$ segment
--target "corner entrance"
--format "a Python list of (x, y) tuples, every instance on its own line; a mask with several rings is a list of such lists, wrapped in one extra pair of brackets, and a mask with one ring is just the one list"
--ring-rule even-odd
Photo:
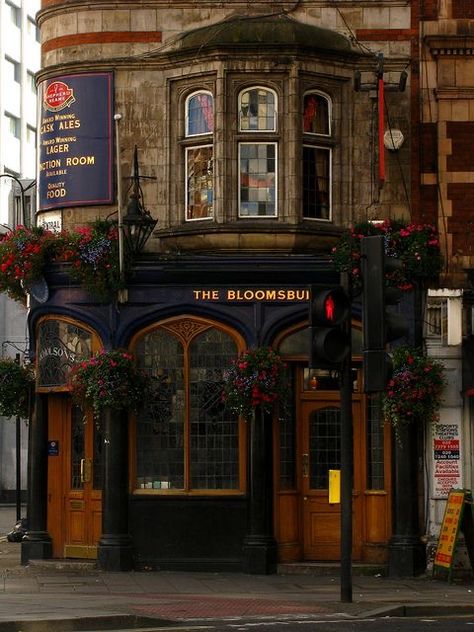
[(93, 559), (97, 558), (97, 544), (101, 534), (102, 504), (102, 446), (103, 442), (101, 428), (89, 411), (85, 416), (81, 409), (72, 403), (69, 395), (49, 395), (48, 412), (49, 434), (48, 477), (48, 530), (53, 542), (53, 557), (86, 558)]

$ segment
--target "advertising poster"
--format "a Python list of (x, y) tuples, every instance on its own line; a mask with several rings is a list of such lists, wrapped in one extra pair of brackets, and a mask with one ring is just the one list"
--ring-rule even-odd
[(38, 211), (80, 205), (109, 204), (114, 202), (113, 180), (113, 74), (108, 72), (57, 76), (40, 83), (38, 93), (40, 117), (39, 126)]
[(438, 499), (447, 498), (451, 489), (462, 487), (461, 455), (460, 446), (460, 429), (458, 423), (441, 423), (434, 426), (433, 441), (433, 497)]

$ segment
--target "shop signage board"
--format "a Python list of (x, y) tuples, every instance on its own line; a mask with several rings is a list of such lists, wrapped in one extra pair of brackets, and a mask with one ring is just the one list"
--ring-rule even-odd
[(460, 422), (454, 421), (447, 423), (439, 423), (434, 425), (433, 430), (433, 497), (438, 499), (447, 498), (451, 489), (462, 488), (462, 474), (461, 433)]
[(39, 120), (38, 210), (43, 211), (51, 209), (81, 205), (110, 204), (114, 202), (113, 179), (113, 75), (110, 71), (56, 76), (40, 83), (38, 92)]
[(473, 503), (471, 494), (468, 490), (460, 489), (452, 489), (449, 493), (447, 501), (434, 560), (433, 573), (435, 577), (446, 578), (451, 581), (454, 561), (460, 531), (463, 532), (472, 568), (474, 569), (474, 540), (473, 517)]

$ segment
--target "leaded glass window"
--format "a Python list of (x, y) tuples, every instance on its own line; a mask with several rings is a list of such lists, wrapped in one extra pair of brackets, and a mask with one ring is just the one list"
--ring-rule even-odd
[(185, 103), (185, 136), (190, 144), (184, 148), (185, 174), (185, 220), (189, 221), (213, 218), (214, 208), (214, 150), (213, 146), (214, 114), (213, 95), (208, 91), (199, 91), (188, 96)]
[(260, 87), (253, 87), (242, 92), (239, 99), (239, 124), (240, 131), (276, 131), (276, 96), (274, 92), (266, 88)]
[(241, 143), (239, 147), (239, 163), (240, 167), (239, 174), (239, 212), (241, 217), (275, 217), (277, 213), (277, 143)]
[(328, 473), (330, 469), (339, 470), (341, 465), (340, 422), (340, 409), (335, 407), (328, 407), (311, 413), (309, 431), (310, 489), (328, 489)]
[(213, 155), (213, 149), (212, 145), (186, 148), (186, 158), (187, 208), (187, 220), (205, 219), (213, 216), (213, 180), (214, 176)]
[(136, 346), (136, 354), (139, 365), (153, 377), (156, 388), (144, 411), (137, 415), (136, 428), (136, 490), (177, 490), (181, 492), (192, 492), (208, 490), (241, 490), (241, 459), (240, 452), (242, 424), (222, 403), (221, 396), (225, 370), (238, 353), (237, 344), (231, 336), (218, 328), (190, 319), (184, 319), (159, 327), (141, 337)]
[(385, 487), (384, 466), (384, 428), (381, 401), (381, 394), (376, 394), (368, 397), (367, 444), (367, 485), (368, 489), (377, 490), (383, 490)]
[(78, 362), (91, 356), (93, 351), (92, 346), (92, 333), (70, 322), (57, 319), (49, 319), (41, 322), (38, 329), (37, 361), (38, 375), (38, 387), (66, 387), (71, 368)]
[(295, 391), (295, 385), (294, 374), (289, 368), (287, 377), (289, 389), (284, 400), (280, 402), (278, 409), (279, 413), (280, 457), (280, 490), (291, 490), (296, 488), (296, 412), (294, 403)]
[(304, 94), (303, 132), (307, 133), (323, 135), (330, 135), (330, 123), (329, 102), (327, 97), (315, 92)]
[(303, 146), (303, 201), (304, 215), (306, 218), (319, 219), (330, 219), (330, 182), (331, 150), (327, 148), (311, 146)]
[(203, 91), (193, 94), (188, 97), (186, 101), (186, 137), (212, 133), (214, 128), (214, 122), (213, 99), (212, 94), (208, 92)]
[(235, 356), (237, 351), (235, 343), (229, 336), (218, 330), (213, 328), (197, 336), (192, 342), (189, 349), (190, 372), (189, 377), (189, 393), (190, 405), (189, 409), (190, 451), (190, 486), (195, 489), (239, 489), (239, 428), (235, 418), (224, 405), (221, 400), (221, 394), (224, 383), (223, 374), (229, 364), (229, 359)]
[(331, 102), (329, 97), (313, 90), (305, 94), (303, 98), (303, 110), (302, 121), (303, 137), (302, 160), (302, 197), (303, 217), (307, 219), (326, 220), (331, 220), (332, 151), (329, 145), (332, 139), (331, 120)]

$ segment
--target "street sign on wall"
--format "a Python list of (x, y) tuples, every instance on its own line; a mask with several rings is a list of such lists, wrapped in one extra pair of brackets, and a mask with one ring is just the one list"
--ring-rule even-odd
[(80, 205), (110, 204), (114, 202), (113, 185), (113, 74), (108, 72), (56, 76), (40, 83), (38, 94), (40, 114), (39, 118), (38, 211)]

